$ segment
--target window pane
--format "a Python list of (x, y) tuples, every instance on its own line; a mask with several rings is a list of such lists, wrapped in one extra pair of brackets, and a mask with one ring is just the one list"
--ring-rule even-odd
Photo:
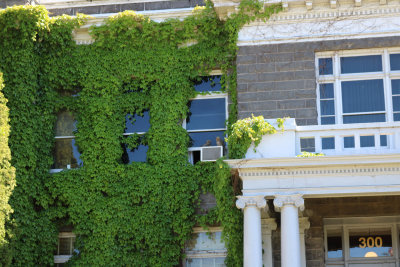
[(221, 82), (220, 84), (221, 77), (220, 75), (216, 75), (214, 76), (202, 77), (201, 81), (195, 81), (195, 85), (194, 86), (196, 91), (200, 92), (204, 92), (221, 91)]
[(385, 114), (369, 114), (367, 115), (348, 115), (343, 117), (343, 122), (344, 124), (357, 123), (363, 123), (380, 122), (384, 122), (386, 121)]
[(335, 113), (334, 104), (334, 100), (321, 100), (321, 115), (334, 115)]
[(126, 116), (125, 133), (146, 132), (149, 130), (150, 126), (150, 120), (149, 111), (145, 111), (141, 117), (137, 114), (134, 115), (128, 114)]
[(214, 132), (197, 132), (189, 133), (190, 141), (190, 147), (215, 146), (220, 145), (224, 145), (224, 140), (225, 136), (224, 131), (216, 131)]
[(344, 148), (354, 148), (355, 146), (355, 144), (354, 137), (352, 136), (348, 137), (345, 137), (343, 138), (344, 142)]
[(333, 58), (320, 58), (319, 61), (319, 74), (322, 75), (326, 75), (333, 74), (332, 59)]
[(393, 111), (400, 111), (400, 96), (393, 96)]
[(380, 135), (380, 146), (382, 147), (386, 147), (387, 145), (387, 135)]
[(342, 57), (340, 58), (341, 68), (341, 72), (342, 74), (351, 73), (374, 72), (382, 71), (382, 60), (380, 55), (374, 55), (370, 56), (364, 56), (346, 57)]
[(334, 98), (334, 93), (333, 84), (331, 83), (327, 84), (320, 84), (320, 99), (325, 99)]
[(373, 257), (371, 258), (384, 257), (393, 257), (392, 241), (390, 229), (367, 229), (363, 230), (350, 230), (349, 235), (350, 257), (361, 257), (366, 258)]
[(390, 57), (390, 62), (391, 70), (400, 70), (400, 54), (391, 54)]
[(369, 136), (360, 136), (360, 147), (374, 147), (375, 145), (375, 140), (373, 135)]
[(335, 259), (342, 258), (343, 256), (342, 239), (342, 235), (341, 230), (330, 230), (327, 234), (328, 255), (328, 258), (331, 259)]
[(394, 121), (400, 121), (400, 113), (395, 113), (394, 116)]
[(52, 165), (52, 169), (53, 169), (76, 168), (82, 165), (82, 161), (80, 159), (80, 154), (78, 150), (78, 148), (75, 143), (75, 139), (56, 139), (54, 148), (53, 152), (54, 164)]
[(322, 140), (322, 149), (335, 149), (335, 138), (333, 137), (323, 137)]
[(212, 129), (225, 128), (226, 112), (225, 102), (225, 98), (219, 98), (215, 99), (209, 99), (193, 100), (189, 102), (190, 110), (189, 117), (188, 115), (186, 129), (189, 130)]
[(76, 121), (72, 113), (68, 111), (62, 111), (57, 114), (57, 120), (56, 124), (55, 131), (56, 136), (74, 136), (74, 131), (76, 131)]
[(321, 124), (324, 125), (335, 124), (335, 117), (333, 116), (329, 116), (331, 117), (321, 117)]
[(384, 91), (383, 86), (383, 80), (379, 79), (379, 80), (352, 81), (342, 82), (342, 97), (343, 113), (369, 112), (376, 111), (385, 111)]
[(315, 152), (315, 139), (313, 138), (302, 138), (300, 139), (301, 151), (304, 152)]
[(123, 152), (122, 161), (124, 164), (128, 164), (134, 162), (146, 162), (147, 158), (147, 156), (148, 146), (146, 145), (141, 144), (135, 149), (133, 151), (128, 148), (126, 144), (124, 144), (123, 147), (124, 151)]
[(75, 242), (75, 238), (71, 237), (67, 237), (69, 238), (59, 238), (59, 251), (58, 255), (72, 255), (74, 240)]
[(392, 94), (395, 95), (400, 94), (400, 80), (398, 79), (394, 80), (391, 81), (392, 85)]

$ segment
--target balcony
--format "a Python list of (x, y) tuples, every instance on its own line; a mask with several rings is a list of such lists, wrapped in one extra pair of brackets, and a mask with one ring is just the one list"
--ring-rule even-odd
[[(281, 131), (276, 134), (264, 136), (259, 146), (254, 149), (254, 145), (250, 147), (246, 155), (246, 159), (294, 157), (302, 154), (302, 152), (321, 153), (327, 156), (364, 155), (379, 154), (392, 154), (400, 152), (400, 122), (382, 123), (349, 124), (335, 125), (296, 126), (295, 119), (286, 119), (284, 127), (284, 131)], [(275, 120), (267, 120), (274, 125)]]

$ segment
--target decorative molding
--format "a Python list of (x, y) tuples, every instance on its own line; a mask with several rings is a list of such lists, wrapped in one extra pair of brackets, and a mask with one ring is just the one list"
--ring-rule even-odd
[(261, 209), (262, 208), (267, 208), (266, 201), (264, 197), (265, 196), (237, 196), (236, 207), (239, 209), (243, 209), (247, 207), (256, 207)]
[(279, 212), (280, 212), (283, 206), (290, 205), (294, 206), (298, 208), (302, 211), (304, 210), (304, 200), (301, 194), (294, 194), (292, 195), (275, 195), (275, 197), (273, 203), (276, 211)]
[(315, 175), (341, 175), (364, 174), (379, 174), (383, 173), (394, 174), (400, 174), (400, 167), (354, 167), (350, 168), (327, 168), (321, 169), (311, 168), (307, 169), (303, 168), (302, 169), (286, 170), (280, 170), (258, 171), (240, 171), (239, 173), (240, 177), (262, 177), (293, 176), (303, 176), (308, 175), (306, 176)]

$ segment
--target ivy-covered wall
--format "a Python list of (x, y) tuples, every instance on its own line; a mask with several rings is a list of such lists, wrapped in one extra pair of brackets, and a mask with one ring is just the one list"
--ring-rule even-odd
[[(181, 125), (188, 112), (188, 100), (196, 95), (192, 82), (216, 68), (223, 71), (222, 84), (232, 100), (228, 125), (236, 121), (236, 73), (235, 69), (236, 43), (238, 31), (243, 24), (257, 18), (266, 18), (281, 8), (275, 5), (265, 9), (256, 1), (242, 1), (240, 11), (225, 21), (219, 20), (209, 2), (205, 8), (195, 8), (193, 15), (181, 21), (172, 19), (159, 24), (128, 10), (106, 20), (104, 24), (91, 29), (94, 44), (77, 46), (70, 33), (85, 22), (85, 16), (71, 17), (65, 16), (50, 18), (43, 7), (21, 6), (0, 10), (0, 70), (4, 77), (3, 93), (8, 102), (0, 95), (0, 164), (2, 175), (0, 179), (0, 261), (3, 266), (48, 266), (53, 264), (53, 256), (57, 241), (58, 228), (71, 224), (77, 237), (75, 247), (80, 251), (68, 263), (73, 266), (177, 266), (183, 257), (185, 241), (189, 239), (194, 225), (221, 225), (228, 250), (227, 266), (242, 266), (242, 214), (235, 206), (235, 195), (240, 194), (237, 179), (223, 162), (189, 164), (187, 159), (188, 135)], [(50, 174), (57, 113), (65, 110), (72, 112), (77, 120), (76, 142), (81, 153), (82, 167)], [(124, 138), (125, 114), (139, 114), (149, 109), (151, 128), (141, 139), (134, 135)], [(121, 144), (127, 144), (129, 148), (135, 148), (140, 142), (149, 146), (146, 163), (123, 164), (121, 160), (123, 152)], [(211, 192), (216, 196), (217, 206), (206, 215), (196, 215), (195, 210), (201, 192)], [(6, 102), (9, 112), (11, 130), (7, 145), (8, 130)], [(191, 46), (182, 45), (196, 39), (196, 44)], [(11, 168), (8, 146), (11, 151)], [(16, 171), (14, 188), (14, 166)]]

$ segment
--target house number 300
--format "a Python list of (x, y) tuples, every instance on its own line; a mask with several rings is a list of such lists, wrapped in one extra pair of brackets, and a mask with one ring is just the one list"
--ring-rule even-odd
[(368, 246), (369, 248), (378, 247), (382, 247), (382, 242), (383, 244), (382, 237), (364, 237), (360, 237), (358, 241), (360, 242), (359, 247), (361, 248), (365, 248)]

